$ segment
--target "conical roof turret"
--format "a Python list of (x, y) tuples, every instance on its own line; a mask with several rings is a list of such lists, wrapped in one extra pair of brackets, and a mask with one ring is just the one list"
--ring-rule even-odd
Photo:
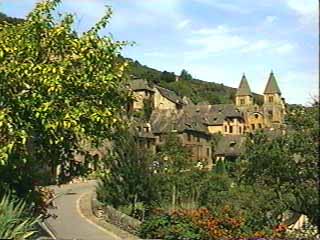
[(252, 96), (252, 92), (251, 91), (247, 80), (245, 74), (243, 74), (241, 81), (236, 93), (236, 96)]
[(278, 85), (275, 77), (273, 72), (271, 71), (266, 87), (264, 91), (264, 94), (273, 94), (277, 93), (277, 94), (281, 95), (281, 92)]

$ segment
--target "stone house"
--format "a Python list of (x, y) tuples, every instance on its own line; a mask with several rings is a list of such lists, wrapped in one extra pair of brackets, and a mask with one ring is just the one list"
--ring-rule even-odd
[(130, 109), (137, 110), (142, 110), (144, 106), (146, 100), (151, 102), (151, 105), (154, 106), (154, 93), (155, 93), (154, 89), (147, 81), (140, 79), (135, 79), (131, 81), (129, 86), (132, 91), (133, 91), (133, 95), (134, 99), (133, 103), (131, 103)]
[(146, 100), (150, 101), (153, 109), (160, 110), (173, 110), (177, 111), (181, 109), (185, 103), (181, 97), (180, 97), (174, 92), (156, 85), (149, 84), (146, 80), (140, 79), (134, 79), (130, 82), (129, 86), (133, 93), (134, 99), (131, 108), (133, 110), (143, 110)]
[[(188, 98), (179, 96), (174, 92), (156, 85), (151, 86), (147, 81), (140, 79), (136, 79), (132, 81), (131, 86), (136, 100), (133, 104), (133, 110), (135, 111), (143, 109), (145, 98), (152, 102), (153, 110), (150, 117), (149, 122), (143, 123), (146, 126), (141, 126), (138, 135), (142, 145), (156, 153), (158, 145), (163, 144), (165, 135), (171, 132), (176, 132), (181, 139), (184, 146), (190, 149), (193, 159), (197, 161), (207, 161), (210, 166), (218, 159), (233, 159), (239, 156), (243, 152), (245, 145), (246, 134), (252, 132), (259, 130), (267, 131), (281, 129), (285, 128), (284, 119), (286, 111), (286, 106), (280, 90), (273, 72), (271, 72), (266, 85), (264, 93), (264, 101), (262, 105), (259, 105), (254, 102), (252, 93), (246, 76), (243, 74), (235, 96), (235, 104), (218, 104), (212, 105), (205, 103), (193, 104)], [(222, 136), (215, 147), (213, 147), (212, 138), (217, 134)], [(144, 129), (150, 129), (145, 132)]]
[(173, 111), (163, 110), (159, 110), (153, 112), (151, 116), (150, 121), (152, 128), (152, 133), (157, 137), (156, 144), (159, 146), (164, 143), (165, 138), (168, 134), (173, 133), (177, 134), (181, 141), (184, 146), (190, 150), (191, 154), (193, 160), (200, 162), (206, 162), (210, 167), (212, 164), (212, 155), (211, 136), (206, 127), (197, 117), (187, 112), (176, 113)]

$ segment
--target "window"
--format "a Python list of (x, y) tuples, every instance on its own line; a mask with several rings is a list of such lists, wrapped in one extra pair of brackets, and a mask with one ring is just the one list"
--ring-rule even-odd
[(147, 141), (147, 147), (148, 149), (152, 146), (151, 145), (150, 141)]
[(255, 124), (251, 124), (252, 131), (253, 130), (255, 130)]
[(262, 128), (262, 124), (260, 122), (258, 125), (259, 128)]
[(159, 135), (159, 142), (162, 142), (163, 138), (162, 140), (162, 135)]
[(254, 115), (256, 119), (260, 116), (257, 114)]
[(145, 93), (145, 96), (149, 97), (147, 96), (149, 96), (149, 92), (147, 90)]
[(198, 136), (197, 138), (197, 142), (200, 142), (200, 137)]
[(189, 132), (187, 135), (187, 140), (190, 141), (191, 141), (191, 134)]
[(148, 132), (147, 133), (149, 132), (149, 127), (144, 127), (144, 132)]
[(141, 127), (139, 126), (137, 126), (137, 131), (140, 132), (141, 132)]
[(273, 111), (271, 110), (269, 110), (268, 113), (271, 118), (273, 114)]
[(245, 99), (240, 99), (240, 104), (243, 105), (245, 104)]
[(242, 129), (240, 125), (239, 130), (240, 135), (242, 133)]
[(210, 148), (207, 148), (207, 157), (211, 156), (210, 155)]
[(229, 133), (233, 133), (233, 126), (229, 126)]
[(272, 103), (274, 99), (273, 100), (273, 96), (269, 96), (269, 102)]
[(225, 132), (227, 132), (227, 126), (225, 126)]
[(246, 130), (246, 126), (244, 126), (244, 133)]

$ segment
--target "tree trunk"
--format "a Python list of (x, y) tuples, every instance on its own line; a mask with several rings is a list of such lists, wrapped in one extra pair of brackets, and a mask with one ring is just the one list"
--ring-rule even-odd
[(172, 210), (175, 210), (176, 200), (176, 186), (174, 183), (172, 190)]

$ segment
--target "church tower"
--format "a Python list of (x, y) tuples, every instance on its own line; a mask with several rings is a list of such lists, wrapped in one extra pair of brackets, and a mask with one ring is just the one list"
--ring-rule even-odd
[(251, 91), (247, 80), (245, 74), (243, 74), (240, 84), (237, 90), (235, 100), (237, 108), (238, 107), (243, 107), (252, 106), (253, 104), (253, 96)]
[(281, 92), (279, 88), (275, 77), (273, 72), (271, 71), (266, 87), (264, 91), (264, 104), (279, 104), (281, 101)]
[(266, 87), (264, 91), (264, 106), (263, 104), (265, 119), (265, 125), (271, 127), (275, 128), (282, 124), (283, 124), (284, 120), (285, 110), (285, 105), (284, 98), (281, 97), (281, 92), (278, 85), (275, 77), (273, 72), (271, 71)]

